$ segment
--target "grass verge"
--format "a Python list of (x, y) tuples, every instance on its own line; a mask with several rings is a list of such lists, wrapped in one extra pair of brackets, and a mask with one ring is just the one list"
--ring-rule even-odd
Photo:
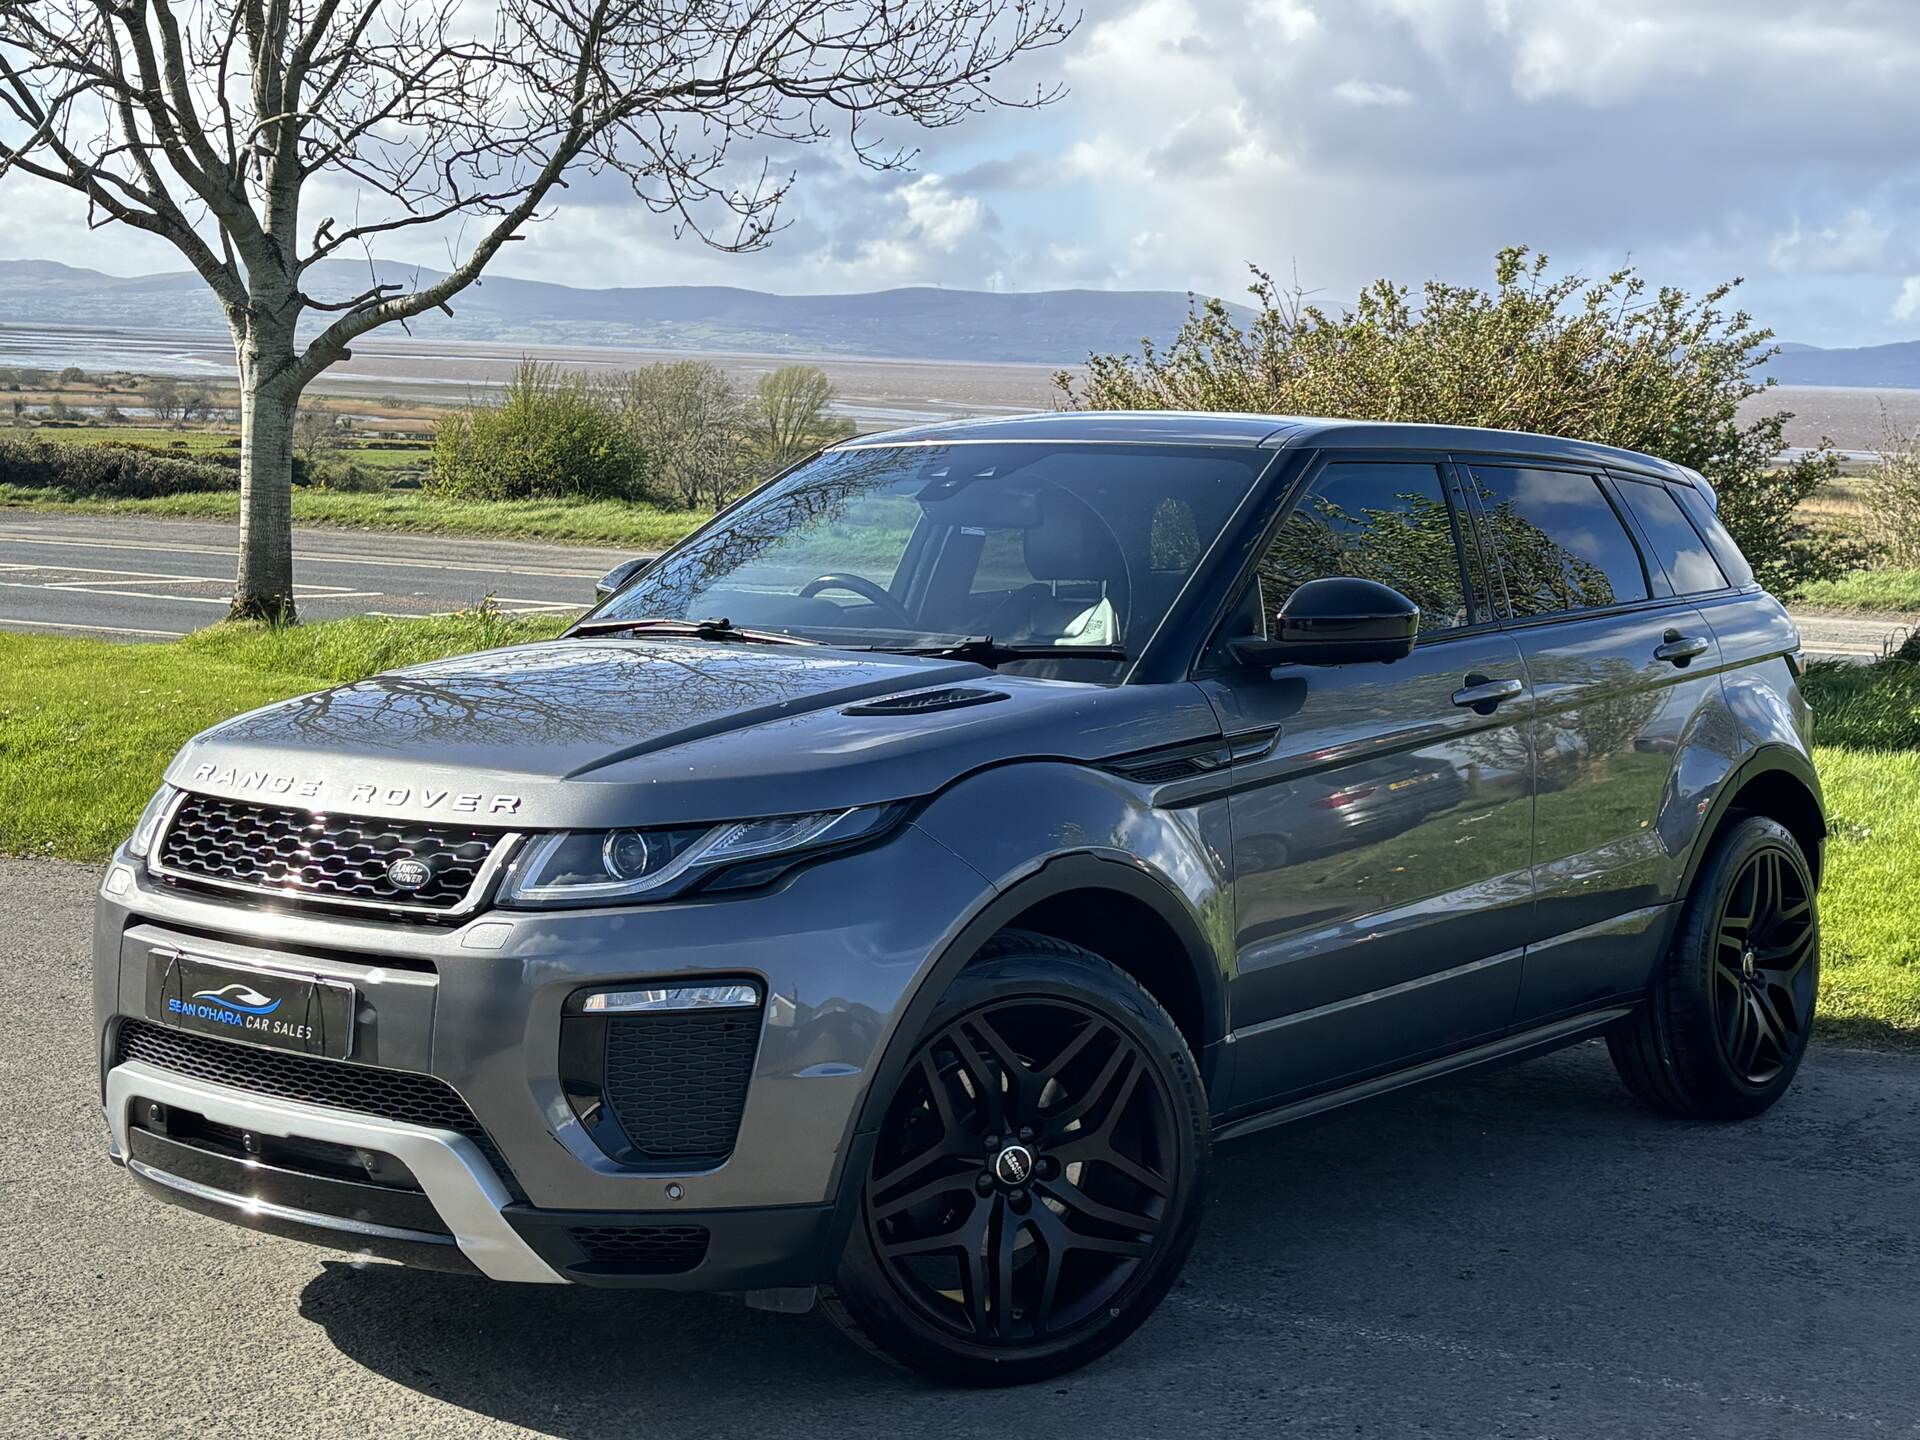
[(402, 664), (549, 636), (562, 623), (478, 612), (431, 620), (356, 619), (279, 629), (255, 625), (221, 625), (172, 643), (145, 645), (0, 632), (0, 852), (99, 861), (124, 837), (175, 751), (193, 734), (235, 713)]
[[(612, 501), (534, 500), (520, 501), (451, 501), (413, 490), (347, 493), (299, 489), (293, 494), (293, 519), (299, 525), (600, 545), (644, 551), (664, 550), (709, 518), (706, 512), (667, 510)], [(145, 499), (76, 500), (58, 491), (0, 484), (0, 508), (82, 514), (145, 515), (171, 518), (238, 521), (238, 492), (163, 496)]]
[(1920, 568), (1887, 568), (1857, 571), (1836, 580), (1811, 582), (1803, 588), (1793, 607), (1847, 613), (1920, 613)]
[[(128, 832), (172, 754), (191, 734), (242, 710), (400, 665), (552, 635), (562, 622), (474, 612), (431, 620), (356, 619), (285, 628), (225, 624), (169, 644), (139, 645), (0, 632), (0, 852), (98, 862)], [(1920, 663), (1895, 658), (1872, 666), (1816, 665), (1805, 683), (1818, 717), (1817, 754), (1834, 830), (1821, 902), (1824, 929), (1823, 1030), (1841, 1038), (1920, 1045), (1920, 927), (1913, 926), (1911, 893), (1920, 854)]]

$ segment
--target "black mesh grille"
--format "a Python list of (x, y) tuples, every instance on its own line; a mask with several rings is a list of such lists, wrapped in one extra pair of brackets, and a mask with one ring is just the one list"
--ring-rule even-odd
[(606, 1101), (639, 1157), (648, 1162), (682, 1168), (700, 1168), (720, 1163), (733, 1149), (747, 1093), (760, 1030), (761, 1011), (753, 1009), (617, 1017), (608, 1023), (603, 1084)]
[[(189, 794), (182, 802), (159, 848), (161, 865), (180, 874), (321, 899), (352, 900), (449, 911), (469, 894), (483, 865), (504, 836), (499, 832), (416, 822), (329, 815)], [(401, 858), (422, 861), (430, 874), (424, 885), (402, 889), (388, 879), (388, 867)]]
[(707, 1228), (695, 1225), (633, 1227), (610, 1226), (571, 1228), (568, 1233), (590, 1264), (631, 1273), (666, 1274), (684, 1272), (695, 1268), (704, 1259), (710, 1239)]
[(165, 1028), (142, 1020), (127, 1020), (121, 1025), (116, 1041), (114, 1062), (139, 1061), (194, 1078), (260, 1094), (453, 1131), (475, 1142), (515, 1198), (524, 1198), (513, 1173), (472, 1111), (450, 1086), (434, 1077), (309, 1056), (273, 1051)]

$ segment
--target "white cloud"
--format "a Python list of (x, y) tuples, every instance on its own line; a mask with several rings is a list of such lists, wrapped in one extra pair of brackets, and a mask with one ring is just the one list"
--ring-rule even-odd
[(1897, 321), (1908, 322), (1920, 320), (1920, 275), (1907, 276), (1891, 311), (1892, 318)]
[(1413, 96), (1408, 89), (1378, 81), (1351, 77), (1333, 86), (1334, 97), (1347, 104), (1362, 107), (1404, 107), (1412, 103)]
[(1258, 27), (1266, 31), (1274, 38), (1287, 43), (1298, 44), (1308, 40), (1321, 31), (1321, 22), (1315, 11), (1302, 0), (1255, 0), (1247, 9)]
[(1776, 236), (1769, 250), (1769, 261), (1774, 269), (1789, 274), (1835, 274), (1871, 271), (1885, 259), (1892, 228), (1877, 223), (1865, 208), (1852, 209), (1836, 223), (1808, 230), (1796, 216), (1791, 229)]

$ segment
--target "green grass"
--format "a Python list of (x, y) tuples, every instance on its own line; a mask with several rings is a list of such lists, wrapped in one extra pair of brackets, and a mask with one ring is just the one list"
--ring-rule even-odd
[[(563, 623), (476, 612), (430, 620), (353, 619), (286, 628), (225, 624), (169, 644), (140, 645), (0, 632), (0, 852), (99, 862), (128, 831), (171, 756), (192, 734), (238, 711), (401, 665), (554, 634)], [(1821, 904), (1825, 943), (1822, 1008), (1824, 1032), (1839, 1038), (1920, 1046), (1920, 928), (1912, 920), (1920, 851), (1920, 662), (1894, 659), (1871, 666), (1815, 665), (1804, 684), (1817, 716), (1816, 751), (1833, 827)]]
[(139, 645), (0, 632), (0, 852), (99, 861), (124, 837), (175, 751), (193, 734), (237, 712), (388, 668), (482, 648), (544, 638), (561, 628), (561, 620), (530, 620), (482, 612), (429, 620), (356, 619), (277, 629), (254, 625), (222, 625), (168, 644)]
[[(452, 501), (411, 489), (360, 494), (299, 489), (293, 495), (293, 518), (301, 525), (476, 537), (539, 540), (653, 551), (665, 549), (710, 517), (705, 512), (668, 510), (614, 501), (529, 500), (525, 501)], [(84, 514), (147, 515), (171, 518), (238, 521), (238, 493), (178, 495), (144, 499), (75, 500), (57, 491), (0, 484), (0, 508)]]
[(1920, 613), (1920, 568), (1886, 568), (1854, 572), (1840, 579), (1812, 582), (1803, 587), (1795, 604), (1797, 608), (1863, 613)]

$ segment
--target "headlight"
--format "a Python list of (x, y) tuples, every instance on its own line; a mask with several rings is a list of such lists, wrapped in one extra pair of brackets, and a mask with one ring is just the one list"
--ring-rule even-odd
[(147, 856), (157, 835), (158, 827), (174, 800), (180, 792), (169, 785), (163, 783), (144, 809), (126, 846), (129, 855), (140, 859)]
[(871, 838), (886, 829), (904, 812), (901, 806), (881, 805), (693, 827), (555, 833), (535, 837), (512, 866), (501, 892), (502, 904), (534, 907), (662, 898), (703, 884), (731, 888), (766, 882), (809, 853)]

